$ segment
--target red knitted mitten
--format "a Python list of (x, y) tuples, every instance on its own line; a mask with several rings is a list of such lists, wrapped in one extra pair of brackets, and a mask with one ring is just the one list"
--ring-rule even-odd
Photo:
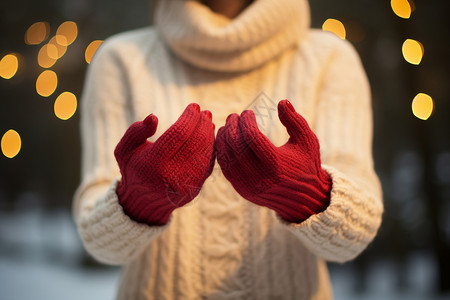
[(119, 202), (128, 216), (136, 221), (152, 225), (162, 225), (167, 223), (173, 210), (186, 204), (198, 195), (205, 180), (211, 174), (215, 160), (214, 139), (214, 126), (211, 113), (205, 110), (200, 112), (200, 106), (194, 103), (189, 105), (175, 123), (153, 143), (146, 140), (155, 133), (158, 121), (157, 117), (152, 114), (146, 117), (144, 121), (135, 122), (128, 129), (117, 146), (114, 153), (123, 177), (117, 187)]
[(258, 128), (253, 111), (244, 111), (241, 115), (233, 114), (229, 116), (225, 125), (219, 129), (216, 139), (217, 158), (224, 175), (242, 197), (258, 205), (269, 207), (277, 212), (286, 221), (300, 223), (309, 217), (326, 209), (330, 200), (331, 180), (329, 176), (321, 167), (319, 144), (317, 137), (311, 130), (305, 119), (297, 113), (290, 102), (286, 100), (281, 100), (278, 105), (278, 111), (279, 119), (286, 128), (290, 136), (288, 142), (280, 147), (274, 146), (271, 142)]

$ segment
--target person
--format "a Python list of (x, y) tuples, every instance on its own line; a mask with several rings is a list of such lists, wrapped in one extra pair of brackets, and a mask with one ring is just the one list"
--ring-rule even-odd
[(326, 262), (346, 262), (358, 256), (374, 238), (380, 225), (383, 208), (380, 183), (374, 171), (372, 152), (372, 116), (369, 84), (357, 53), (349, 43), (329, 33), (310, 28), (309, 6), (307, 0), (263, 0), (203, 1), (168, 0), (156, 2), (155, 25), (116, 35), (106, 40), (96, 53), (88, 70), (81, 103), (82, 179), (74, 197), (74, 217), (85, 248), (94, 258), (103, 263), (123, 266), (117, 293), (117, 299), (332, 299), (332, 291)]

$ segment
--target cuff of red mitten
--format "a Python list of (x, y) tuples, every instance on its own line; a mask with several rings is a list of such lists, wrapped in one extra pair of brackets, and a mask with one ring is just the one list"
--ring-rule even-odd
[(329, 185), (330, 189), (328, 192), (328, 198), (323, 202), (321, 207), (316, 209), (308, 216), (298, 221), (291, 221), (284, 218), (281, 214), (277, 213), (276, 214), (277, 219), (282, 223), (289, 226), (295, 226), (295, 227), (299, 226), (306, 221), (310, 221), (311, 217), (316, 218), (325, 212), (329, 209), (331, 204), (333, 195), (339, 188), (334, 185), (339, 184), (340, 173), (332, 167), (326, 165), (322, 165), (322, 169), (325, 171), (327, 176), (330, 181)]
[[(149, 225), (150, 226), (164, 226), (170, 223), (173, 209), (169, 205), (167, 209), (166, 207), (161, 207), (157, 210), (152, 210), (147, 207), (133, 203), (131, 203), (132, 199), (126, 199), (128, 200), (121, 199), (121, 193), (119, 192), (120, 188), (119, 189), (121, 179), (117, 178), (113, 183), (113, 187), (116, 195), (118, 199), (118, 203), (121, 207), (123, 213), (136, 223)], [(145, 208), (145, 212), (143, 211)]]
[(330, 166), (322, 165), (323, 169), (329, 174), (332, 180), (332, 185), (330, 203), (326, 209), (322, 212), (311, 216), (300, 224), (288, 222), (278, 216), (277, 219), (289, 230), (299, 237), (308, 249), (325, 259), (331, 261), (344, 262), (354, 258), (370, 243), (376, 234), (381, 222), (381, 217), (383, 210), (382, 201), (379, 195), (358, 187), (353, 181), (342, 173)]
[(325, 202), (324, 202), (322, 206), (314, 211), (310, 210), (308, 211), (310, 212), (302, 212), (301, 216), (297, 217), (291, 217), (292, 214), (288, 215), (289, 214), (285, 214), (291, 218), (285, 217), (283, 215), (283, 213), (275, 212), (278, 219), (284, 223), (289, 224), (300, 224), (305, 221), (309, 219), (311, 217), (317, 214), (321, 213), (327, 209), (329, 205), (329, 201)]
[(324, 170), (322, 170), (320, 184), (317, 186), (310, 185), (310, 192), (299, 193), (299, 197), (301, 197), (303, 201), (293, 201), (287, 202), (282, 206), (280, 206), (275, 209), (277, 217), (287, 223), (299, 224), (310, 218), (310, 217), (326, 210), (330, 203), (332, 184), (332, 179), (328, 173)]

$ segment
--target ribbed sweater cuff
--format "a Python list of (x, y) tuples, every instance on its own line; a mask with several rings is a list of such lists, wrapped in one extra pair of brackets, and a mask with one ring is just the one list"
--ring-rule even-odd
[(313, 215), (302, 223), (298, 224), (288, 222), (277, 215), (278, 220), (302, 240), (305, 245), (310, 251), (323, 258), (330, 261), (343, 262), (353, 259), (366, 248), (369, 243), (373, 240), (381, 223), (381, 218), (383, 210), (381, 199), (368, 191), (362, 190), (343, 174), (331, 167), (322, 165), (332, 179), (332, 187), (330, 197), (330, 204), (323, 212)]
[(118, 180), (116, 179), (111, 185), (106, 194), (97, 200), (95, 205), (87, 215), (80, 218), (78, 229), (83, 242), (87, 251), (97, 260), (104, 263), (118, 265), (126, 263), (132, 260), (143, 251), (150, 241), (161, 233), (170, 225), (170, 220), (165, 226), (150, 226), (136, 222), (128, 217), (124, 212), (117, 196), (116, 191)]

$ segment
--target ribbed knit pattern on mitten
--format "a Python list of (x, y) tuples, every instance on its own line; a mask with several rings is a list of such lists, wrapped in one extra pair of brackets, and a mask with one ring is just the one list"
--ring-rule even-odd
[(211, 173), (215, 159), (214, 150), (214, 125), (211, 120), (213, 115), (208, 111), (201, 111), (198, 104), (190, 104), (176, 122), (153, 144), (146, 139), (155, 133), (158, 121), (155, 115), (149, 115), (143, 122), (135, 122), (130, 126), (117, 146), (114, 153), (121, 171), (122, 179), (118, 186), (117, 191), (121, 204), (126, 214), (136, 221), (146, 223), (150, 225), (162, 225), (167, 223), (173, 210), (184, 205), (197, 196), (205, 180)]
[(305, 119), (295, 111), (289, 101), (283, 100), (278, 105), (279, 118), (288, 131), (290, 138), (288, 142), (281, 147), (275, 147), (267, 137), (259, 131), (253, 111), (245, 111), (239, 116), (235, 114), (230, 115), (225, 126), (219, 129), (217, 136), (216, 145), (218, 153), (218, 161), (225, 176), (240, 195), (253, 203), (271, 208), (289, 222), (302, 222), (312, 215), (323, 211), (328, 205), (330, 200), (331, 180), (328, 175), (321, 167), (319, 144), (318, 139), (309, 127)]

